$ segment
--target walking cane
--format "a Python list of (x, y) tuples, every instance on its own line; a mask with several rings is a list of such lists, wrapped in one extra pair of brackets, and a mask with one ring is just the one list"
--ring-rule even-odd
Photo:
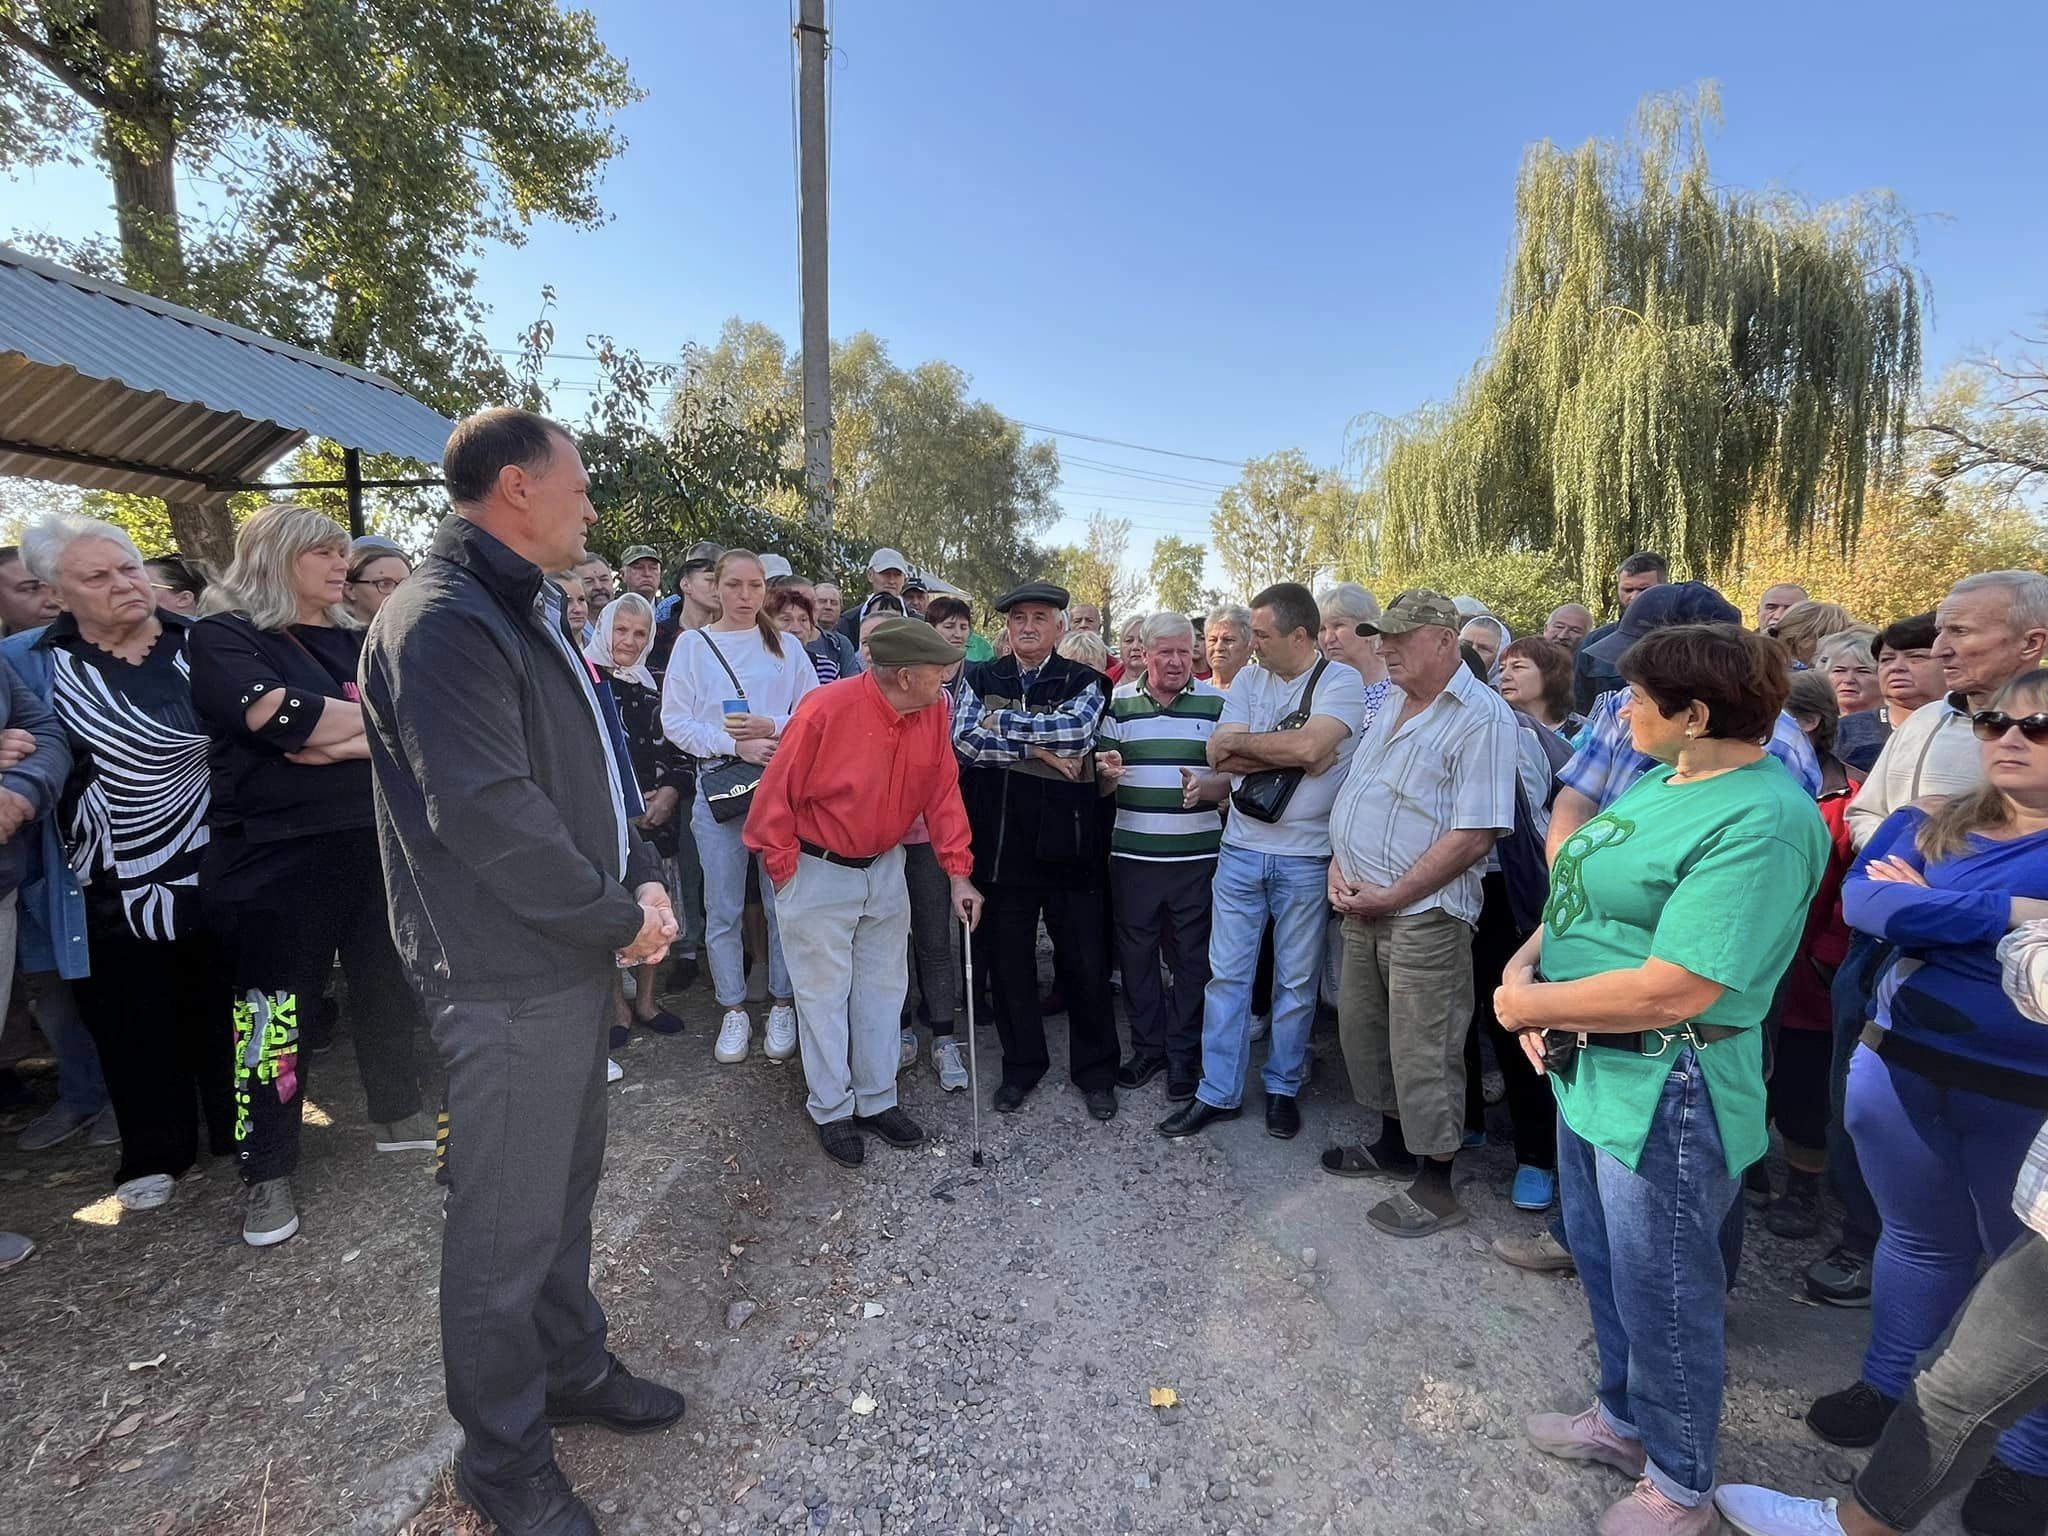
[(967, 1028), (969, 1051), (971, 1122), (971, 1163), (976, 1168), (983, 1167), (983, 1154), (979, 1129), (979, 1096), (976, 1040), (974, 964), (972, 954), (972, 929), (964, 917), (962, 922), (965, 968)]

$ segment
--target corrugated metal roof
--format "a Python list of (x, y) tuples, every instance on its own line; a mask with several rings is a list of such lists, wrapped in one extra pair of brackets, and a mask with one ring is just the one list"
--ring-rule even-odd
[(247, 483), (310, 436), (361, 450), (437, 464), (453, 423), (383, 378), (134, 291), (84, 276), (0, 245), (0, 445), (0, 474), (31, 475), (89, 487), (161, 496), (190, 496), (204, 488)]

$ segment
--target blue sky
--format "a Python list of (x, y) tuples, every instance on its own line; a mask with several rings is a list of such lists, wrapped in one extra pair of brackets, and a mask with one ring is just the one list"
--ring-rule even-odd
[[(877, 331), (903, 364), (940, 356), (969, 371), (977, 392), (1017, 418), (1226, 460), (1293, 445), (1334, 464), (1354, 415), (1403, 412), (1448, 390), (1486, 346), (1510, 233), (1513, 178), (1526, 145), (1620, 133), (1642, 94), (1718, 79), (1728, 121), (1713, 150), (1718, 179), (1824, 199), (1889, 187), (1922, 219), (1920, 259), (1932, 283), (1931, 365), (1999, 344), (2048, 309), (2048, 162), (2039, 110), (2048, 9), (2037, 0), (1942, 13), (1890, 4), (1540, 7), (1064, 1), (1017, 6), (872, 0), (835, 7), (832, 332)], [(614, 221), (598, 232), (540, 228), (524, 249), (490, 253), (481, 282), (507, 348), (552, 282), (564, 352), (596, 330), (663, 357), (736, 314), (797, 333), (796, 248), (788, 19), (782, 4), (596, 0), (601, 32), (649, 94), (620, 124), (631, 142), (603, 188)], [(1062, 500), (1075, 515), (1099, 508), (1132, 519), (1134, 557), (1167, 531), (1205, 538), (1210, 490), (1072, 467)], [(62, 172), (7, 189), (9, 225), (30, 211), (62, 233), (106, 222), (104, 189), (93, 178)], [(1216, 485), (1234, 478), (1227, 467), (1067, 440), (1067, 454)], [(590, 378), (590, 364), (562, 363), (564, 378)]]

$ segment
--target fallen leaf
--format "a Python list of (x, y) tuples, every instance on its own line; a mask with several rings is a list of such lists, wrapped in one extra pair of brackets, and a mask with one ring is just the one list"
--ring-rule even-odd
[(144, 1416), (138, 1412), (129, 1414), (120, 1420), (107, 1431), (106, 1439), (113, 1440), (125, 1438), (134, 1433), (141, 1425)]
[(737, 1257), (742, 1256), (745, 1250), (741, 1244), (737, 1243), (730, 1243), (728, 1251), (732, 1256)]
[(737, 1503), (741, 1502), (747, 1494), (762, 1480), (757, 1476), (747, 1480), (736, 1487), (732, 1495), (732, 1502)]
[(864, 1319), (871, 1320), (885, 1315), (885, 1309), (876, 1302), (867, 1302), (864, 1307), (862, 1314)]
[(121, 1462), (115, 1469), (117, 1473), (129, 1473), (141, 1468), (146, 1464), (142, 1458), (133, 1458)]
[(129, 1361), (126, 1368), (131, 1372), (157, 1368), (164, 1364), (168, 1357), (167, 1352), (161, 1352), (156, 1356), (150, 1359)]
[(359, 1257), (361, 1252), (360, 1248), (349, 1250), (343, 1254), (341, 1262), (347, 1264), (352, 1262)]
[(835, 1210), (828, 1219), (828, 1223), (836, 1223), (842, 1218), (843, 1210)]
[(284, 1402), (289, 1405), (304, 1403), (308, 1394), (303, 1388), (284, 1398)]
[(1179, 1402), (1177, 1391), (1171, 1387), (1156, 1387), (1150, 1390), (1150, 1406), (1157, 1408), (1167, 1408), (1176, 1406)]
[(855, 1396), (851, 1404), (851, 1410), (855, 1415), (865, 1416), (872, 1415), (876, 1410), (879, 1404), (870, 1395), (863, 1391)]

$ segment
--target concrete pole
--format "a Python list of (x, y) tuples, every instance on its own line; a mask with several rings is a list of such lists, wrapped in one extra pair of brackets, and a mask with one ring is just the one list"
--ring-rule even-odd
[(797, 39), (799, 54), (801, 306), (801, 350), (806, 484), (811, 522), (822, 532), (830, 533), (833, 524), (831, 399), (829, 383), (828, 212), (826, 89), (827, 36), (824, 23), (825, 0), (801, 0)]

